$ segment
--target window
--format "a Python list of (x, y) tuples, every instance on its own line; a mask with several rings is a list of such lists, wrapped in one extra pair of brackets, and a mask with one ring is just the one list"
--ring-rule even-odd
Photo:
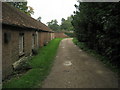
[(32, 49), (36, 48), (35, 47), (35, 34), (33, 34), (32, 37)]
[(39, 47), (39, 43), (38, 40), (39, 36), (37, 35), (39, 35), (37, 31), (36, 32), (36, 36), (37, 42), (36, 40), (37, 46), (38, 47)]
[(24, 33), (20, 33), (19, 36), (19, 55), (23, 55), (24, 53)]
[(11, 33), (4, 33), (4, 43), (9, 43), (11, 39)]

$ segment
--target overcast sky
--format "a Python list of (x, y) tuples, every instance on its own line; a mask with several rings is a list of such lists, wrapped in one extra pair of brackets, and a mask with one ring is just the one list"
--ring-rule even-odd
[(31, 16), (36, 19), (40, 16), (41, 17), (42, 17), (41, 21), (46, 24), (48, 22), (54, 19), (58, 19), (57, 20), (59, 23), (60, 24), (62, 18), (66, 18), (65, 19), (69, 16), (73, 14), (73, 10), (74, 11), (76, 10), (74, 6), (76, 4), (78, 4), (77, 0), (27, 0), (28, 2), (28, 6), (34, 7), (33, 8), (35, 13), (33, 13), (35, 14)]

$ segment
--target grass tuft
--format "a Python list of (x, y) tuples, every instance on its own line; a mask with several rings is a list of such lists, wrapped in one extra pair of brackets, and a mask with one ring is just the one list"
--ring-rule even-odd
[(58, 39), (55, 39), (51, 41), (50, 42), (47, 46), (44, 47), (39, 50), (39, 54), (35, 56), (30, 60), (29, 61), (30, 66), (31, 64), (32, 69), (27, 72), (27, 73), (20, 77), (17, 77), (13, 78), (9, 81), (3, 84), (3, 88), (40, 88), (42, 84), (42, 81), (46, 78), (50, 71), (53, 64), (54, 59), (55, 55), (56, 57), (57, 49), (61, 40), (63, 39), (60, 38), (56, 38)]

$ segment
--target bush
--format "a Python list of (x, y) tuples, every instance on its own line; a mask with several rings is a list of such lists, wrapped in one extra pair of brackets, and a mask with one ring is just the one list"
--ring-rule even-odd
[(32, 53), (33, 55), (37, 55), (38, 54), (38, 50), (36, 49), (32, 49)]
[[(104, 3), (100, 2), (92, 3), (92, 2), (90, 3), (80, 2), (79, 6), (76, 5), (77, 11), (76, 10), (74, 17), (73, 15), (73, 19), (72, 23), (75, 29), (75, 35), (79, 42), (83, 42), (81, 44), (83, 44), (89, 48), (96, 51), (97, 52), (103, 56), (107, 57), (109, 61), (107, 62), (110, 62), (119, 68), (120, 68), (120, 34), (120, 2), (118, 3)], [(82, 45), (80, 46), (83, 47)]]

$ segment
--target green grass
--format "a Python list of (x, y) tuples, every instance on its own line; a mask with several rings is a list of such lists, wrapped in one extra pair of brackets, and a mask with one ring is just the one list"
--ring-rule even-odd
[(99, 60), (100, 60), (104, 63), (106, 67), (110, 68), (113, 72), (120, 73), (120, 70), (114, 65), (110, 62), (109, 62), (108, 58), (99, 54), (94, 50), (90, 49), (82, 42), (78, 42), (78, 41), (75, 37), (73, 40), (73, 43), (77, 45), (79, 47), (90, 55), (93, 56)]
[(27, 73), (22, 76), (18, 78), (18, 77), (11, 79), (10, 81), (3, 84), (3, 88), (37, 88), (41, 87), (42, 82), (46, 77), (49, 73), (53, 64), (54, 60), (54, 58), (56, 55), (57, 49), (61, 40), (63, 39), (60, 38), (56, 38), (58, 39), (55, 39), (51, 41), (50, 42), (47, 46), (44, 47), (39, 50), (39, 54), (38, 55), (33, 57), (29, 62), (29, 63), (32, 67), (32, 69), (27, 72)]

